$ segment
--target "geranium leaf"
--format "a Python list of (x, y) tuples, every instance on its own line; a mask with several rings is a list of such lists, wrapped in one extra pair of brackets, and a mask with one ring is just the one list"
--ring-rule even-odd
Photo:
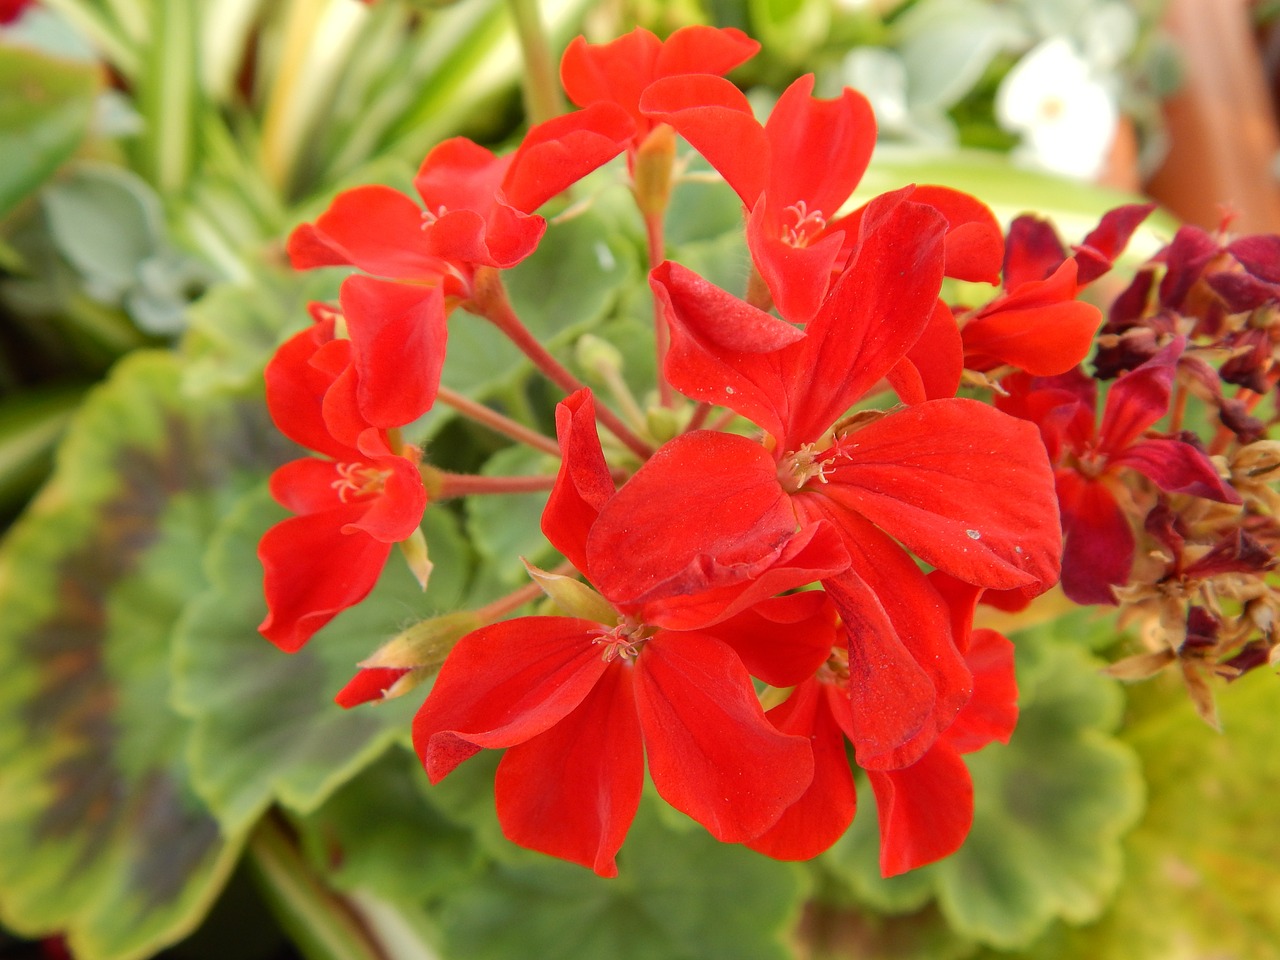
[(31, 936), (65, 930), (78, 957), (143, 956), (187, 933), (198, 923), (234, 863), (243, 835), (221, 829), (190, 789), (184, 753), (189, 726), (169, 708), (169, 637), (182, 606), (203, 586), (199, 558), (218, 518), (242, 491), (283, 458), (285, 445), (271, 427), (259, 402), (183, 394), (180, 363), (170, 353), (146, 352), (132, 354), (79, 410), (61, 448), (53, 480), (7, 537), (0, 559), (0, 812), (0, 912), (4, 922)]
[(427, 800), (428, 781), (415, 755), (394, 747), (329, 797), (313, 814), (295, 821), (307, 852), (320, 871), (341, 890), (368, 891), (393, 900), (412, 901), (440, 895), (466, 879), (477, 867), (481, 856), (470, 832), (450, 822)]
[(1079, 924), (1100, 915), (1121, 878), (1121, 837), (1141, 812), (1142, 784), (1134, 752), (1109, 733), (1118, 725), (1122, 698), (1117, 684), (1097, 674), (1097, 664), (1076, 646), (1054, 638), (1050, 629), (1016, 638), (1021, 717), (1009, 745), (994, 744), (965, 758), (974, 781), (974, 822), (966, 843), (955, 855), (913, 873), (883, 881), (878, 875), (874, 818), (863, 811), (847, 834), (826, 857), (826, 866), (843, 877), (858, 900), (882, 911), (899, 912), (919, 910), (932, 892), (952, 929), (960, 936), (1004, 949), (1026, 948), (1059, 917)]
[(1149, 799), (1145, 817), (1125, 841), (1125, 882), (1112, 906), (1100, 922), (1080, 929), (1059, 927), (1028, 955), (1038, 960), (1161, 960), (1173, 956), (1235, 956), (1266, 960), (1280, 959), (1280, 885), (1275, 866), (1280, 860), (1280, 838), (1274, 827), (1274, 785), (1280, 782), (1280, 755), (1274, 748), (1275, 678), (1261, 671), (1216, 692), (1224, 732), (1213, 731), (1198, 717), (1179, 682), (1172, 675), (1130, 687), (1130, 725), (1123, 738), (1137, 750), (1146, 771)]
[(476, 882), (453, 892), (444, 901), (441, 922), (447, 954), (472, 960), (497, 960), (511, 956), (551, 957), (572, 960), (783, 960), (791, 955), (781, 939), (796, 918), (803, 886), (795, 866), (767, 860), (737, 846), (720, 844), (701, 832), (675, 834), (666, 829), (645, 801), (619, 857), (620, 878), (606, 881), (576, 866), (548, 861), (497, 865)]
[(274, 801), (303, 814), (311, 811), (394, 741), (406, 737), (417, 696), (344, 712), (332, 699), (357, 670), (357, 664), (411, 620), (456, 608), (470, 569), (469, 553), (447, 511), (429, 508), (425, 521), (426, 536), (436, 567), (425, 595), (399, 556), (393, 553), (373, 593), (362, 603), (341, 614), (294, 654), (282, 654), (256, 631), (265, 611), (256, 548), (263, 530), (285, 515), (262, 488), (246, 496), (227, 517), (210, 544), (206, 566), (210, 586), (185, 609), (174, 643), (175, 706), (194, 721), (190, 754), (194, 785), (226, 829), (241, 829)]

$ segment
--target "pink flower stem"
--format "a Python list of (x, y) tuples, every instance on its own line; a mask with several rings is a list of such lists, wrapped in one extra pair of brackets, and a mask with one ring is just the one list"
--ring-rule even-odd
[(503, 494), (535, 492), (549, 490), (554, 486), (556, 479), (555, 475), (507, 476), (492, 476), (452, 473), (433, 469), (431, 478), (433, 486), (432, 499), (439, 500), (477, 494)]
[[(470, 305), (482, 316), (504, 333), (534, 364), (548, 378), (567, 393), (574, 393), (586, 386), (550, 354), (519, 319), (511, 306), (497, 270), (492, 268), (481, 268), (476, 271)], [(597, 419), (625, 445), (642, 459), (646, 459), (653, 454), (653, 449), (628, 428), (619, 417), (606, 407), (596, 404)]]
[(488, 407), (444, 386), (440, 386), (437, 395), (439, 400), (470, 419), (514, 440), (553, 456), (560, 456), (559, 446), (556, 440), (534, 431), (520, 423), (507, 417)]

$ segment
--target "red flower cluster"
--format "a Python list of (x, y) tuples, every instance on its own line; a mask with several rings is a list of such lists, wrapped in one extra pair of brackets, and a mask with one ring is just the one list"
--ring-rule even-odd
[[(782, 858), (809, 858), (836, 841), (855, 814), (854, 780), (844, 743), (868, 775), (880, 809), (883, 871), (895, 874), (952, 852), (967, 834), (973, 804), (963, 754), (1010, 735), (1017, 714), (1011, 645), (998, 634), (971, 628), (975, 605), (985, 589), (1034, 596), (1057, 582), (1062, 541), (1053, 472), (1036, 424), (956, 394), (967, 367), (979, 380), (1014, 366), (1034, 375), (1060, 374), (1082, 361), (1101, 315), (1074, 300), (1094, 264), (1123, 246), (1119, 228), (1045, 275), (1005, 264), (1005, 241), (990, 211), (975, 199), (942, 187), (906, 187), (840, 216), (870, 157), (876, 127), (866, 100), (852, 90), (831, 101), (812, 98), (811, 76), (791, 84), (764, 125), (723, 75), (757, 47), (739, 32), (692, 26), (662, 42), (641, 29), (602, 48), (575, 40), (561, 65), (566, 89), (582, 110), (535, 127), (510, 157), (460, 139), (433, 149), (416, 179), (420, 202), (380, 186), (351, 190), (289, 240), (296, 266), (355, 265), (341, 292), (345, 337), (328, 315), (284, 346), (268, 370), (269, 401), (282, 430), (321, 455), (283, 467), (272, 482), (278, 498), (297, 513), (263, 538), (271, 611), (263, 632), (294, 650), (324, 621), (366, 595), (393, 542), (412, 536), (425, 503), (412, 452), (398, 447), (395, 433), (434, 403), (445, 356), (447, 311), (460, 303), (501, 327), (567, 395), (556, 409), (560, 461), (541, 527), (567, 561), (563, 572), (530, 571), (563, 615), (507, 618), (527, 597), (478, 612), (484, 625), (456, 641), (414, 723), (414, 742), (433, 783), (481, 749), (505, 748), (495, 781), (499, 819), (512, 840), (612, 875), (647, 773), (661, 796), (721, 838)], [(663, 406), (683, 428), (668, 440), (622, 422), (526, 334), (503, 295), (499, 272), (527, 257), (544, 234), (537, 206), (624, 150), (649, 235)], [(661, 256), (661, 202), (649, 165), (675, 144), (673, 129), (699, 150), (742, 199), (753, 274), (743, 300)], [(963, 311), (940, 300), (944, 277), (999, 283), (1003, 264), (1005, 289), (984, 307)], [(341, 697), (345, 706), (372, 697), (409, 668), (374, 658)], [(596, 423), (623, 441), (625, 454), (608, 459)], [(901, 405), (871, 407), (891, 384)], [(342, 550), (342, 564), (320, 558), (321, 550)]]

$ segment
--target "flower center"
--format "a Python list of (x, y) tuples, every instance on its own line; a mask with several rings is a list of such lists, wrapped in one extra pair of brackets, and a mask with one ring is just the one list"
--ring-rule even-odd
[(425, 230), (436, 222), (448, 212), (446, 207), (443, 204), (438, 206), (434, 212), (429, 209), (421, 211), (421, 218), (420, 229)]
[(851, 459), (850, 450), (857, 444), (849, 444), (845, 434), (836, 437), (829, 447), (820, 450), (817, 443), (806, 443), (797, 450), (785, 455), (778, 463), (777, 472), (778, 478), (784, 489), (790, 493), (798, 492), (811, 480), (816, 479), (821, 483), (828, 483), (827, 476), (837, 459)]
[(782, 231), (782, 241), (793, 248), (804, 248), (818, 236), (826, 227), (826, 220), (820, 210), (809, 211), (805, 200), (799, 200), (794, 204), (786, 207), (784, 213), (790, 214), (795, 224), (784, 224)]
[(603, 647), (602, 659), (607, 663), (620, 658), (626, 663), (632, 663), (638, 654), (640, 646), (649, 639), (651, 632), (646, 626), (625, 617), (620, 619), (618, 625), (596, 637), (593, 642)]
[(384, 491), (387, 478), (391, 476), (391, 471), (378, 469), (358, 462), (337, 463), (335, 468), (340, 478), (331, 482), (331, 487), (337, 491), (340, 500), (345, 503), (354, 498), (365, 498), (380, 495)]

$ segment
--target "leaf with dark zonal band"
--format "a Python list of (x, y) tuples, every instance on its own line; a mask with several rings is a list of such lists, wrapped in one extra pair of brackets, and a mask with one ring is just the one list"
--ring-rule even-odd
[(180, 364), (172, 355), (148, 352), (131, 355), (80, 409), (61, 448), (53, 480), (8, 536), (0, 555), (0, 761), (0, 919), (28, 936), (65, 931), (77, 958), (139, 958), (191, 931), (215, 897), (239, 851), (242, 836), (225, 834), (189, 788), (184, 754), (188, 725), (169, 708), (169, 635), (180, 610), (203, 584), (201, 561), (209, 535), (229, 505), (287, 453), (259, 401), (183, 395)]

